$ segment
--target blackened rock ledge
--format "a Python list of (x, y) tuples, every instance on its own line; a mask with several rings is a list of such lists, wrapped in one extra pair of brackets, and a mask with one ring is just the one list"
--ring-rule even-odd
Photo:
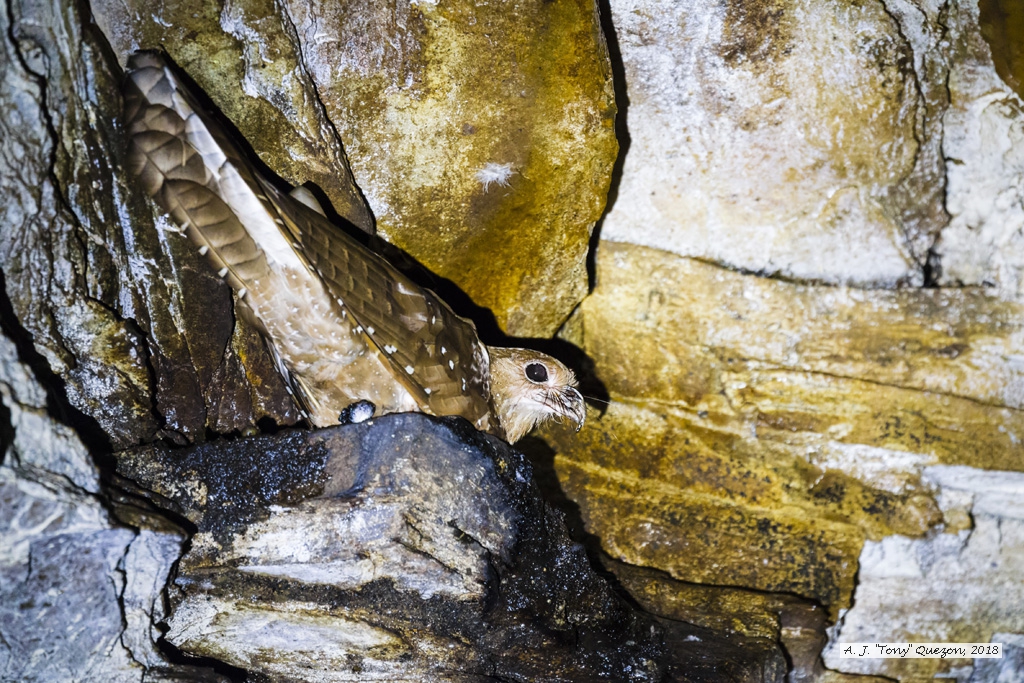
[(120, 456), (119, 472), (154, 492), (156, 501), (189, 519), (197, 528), (172, 585), (168, 640), (185, 653), (219, 659), (265, 680), (326, 681), (473, 681), (477, 680), (656, 681), (665, 678), (664, 628), (651, 617), (632, 609), (592, 570), (581, 547), (569, 539), (561, 515), (543, 503), (526, 459), (501, 441), (474, 431), (464, 420), (404, 414), (313, 432), (296, 431), (180, 449), (143, 448)]

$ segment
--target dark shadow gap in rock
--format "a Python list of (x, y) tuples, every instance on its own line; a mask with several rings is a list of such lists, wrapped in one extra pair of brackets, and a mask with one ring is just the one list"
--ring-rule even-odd
[(15, 432), (12, 421), (12, 414), (10, 408), (0, 399), (0, 465), (4, 464), (8, 450), (13, 445)]
[(610, 585), (614, 592), (631, 607), (640, 611), (646, 612), (613, 572), (608, 569), (602, 559), (604, 552), (601, 546), (601, 538), (587, 530), (579, 505), (569, 498), (564, 491), (558, 478), (554, 463), (555, 452), (546, 441), (539, 437), (527, 436), (514, 447), (525, 455), (533, 468), (533, 478), (539, 489), (543, 500), (563, 516), (563, 522), (568, 530), (570, 539), (583, 547), (591, 568)]
[[(198, 675), (194, 680), (198, 682), (228, 681), (232, 683), (263, 683), (268, 680), (262, 676), (253, 674), (245, 670), (210, 657), (194, 657), (184, 653), (161, 636), (156, 642), (157, 647), (167, 662), (173, 665), (193, 669), (199, 669)], [(215, 673), (217, 677), (212, 676), (206, 677), (202, 675), (204, 669)], [(175, 676), (180, 675), (179, 671), (174, 671)]]
[(942, 269), (941, 256), (933, 243), (933, 246), (928, 250), (923, 268), (923, 288), (939, 288), (942, 275)]
[(616, 111), (614, 127), (615, 135), (619, 145), (618, 153), (612, 168), (611, 178), (604, 211), (592, 230), (586, 262), (588, 277), (588, 291), (592, 291), (596, 285), (596, 254), (604, 221), (616, 203), (623, 173), (624, 163), (631, 144), (631, 138), (628, 127), (628, 117), (629, 101), (625, 69), (617, 34), (615, 29), (609, 0), (597, 0), (600, 24), (607, 46), (611, 70)]
[(71, 428), (90, 452), (101, 472), (113, 473), (114, 467), (111, 443), (97, 421), (76, 408), (68, 399), (65, 382), (50, 367), (47, 361), (35, 348), (32, 336), (20, 323), (9, 297), (4, 272), (0, 268), (0, 331), (14, 343), (20, 361), (29, 368), (37, 382), (43, 387), (47, 397), (47, 412), (54, 420)]

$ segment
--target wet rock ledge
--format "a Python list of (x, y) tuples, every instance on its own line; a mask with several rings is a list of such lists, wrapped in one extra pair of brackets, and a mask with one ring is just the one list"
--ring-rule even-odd
[(119, 474), (144, 486), (154, 502), (196, 525), (171, 587), (167, 641), (188, 655), (214, 658), (271, 680), (363, 681), (372, 680), (664, 680), (666, 630), (651, 617), (633, 610), (592, 570), (581, 547), (569, 540), (561, 515), (541, 501), (528, 461), (502, 442), (476, 432), (463, 421), (408, 414), (314, 432), (298, 431), (202, 445), (184, 450), (147, 446), (119, 457)]

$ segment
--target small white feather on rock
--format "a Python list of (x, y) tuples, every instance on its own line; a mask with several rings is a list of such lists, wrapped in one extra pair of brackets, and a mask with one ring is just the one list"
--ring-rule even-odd
[(502, 187), (508, 187), (510, 178), (514, 172), (510, 163), (501, 164), (490, 162), (486, 164), (475, 173), (476, 180), (482, 184), (484, 192), (487, 192), (491, 184), (496, 184)]

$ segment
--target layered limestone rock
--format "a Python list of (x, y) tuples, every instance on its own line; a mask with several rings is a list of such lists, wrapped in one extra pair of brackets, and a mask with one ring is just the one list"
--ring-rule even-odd
[(274, 680), (361, 681), (379, 680), (466, 681), (494, 677), (517, 680), (618, 680), (659, 681), (666, 675), (665, 632), (651, 617), (632, 612), (588, 566), (582, 548), (570, 542), (560, 518), (541, 501), (527, 460), (497, 439), (480, 435), (463, 420), (392, 415), (359, 425), (203, 446), (186, 451), (153, 448), (122, 456), (118, 470), (160, 495), (154, 499), (197, 525), (190, 549), (181, 560), (172, 593), (168, 640), (189, 654), (213, 657)]
[[(612, 399), (576, 438), (550, 431), (553, 464), (568, 498), (576, 503), (586, 530), (615, 561), (609, 567), (652, 612), (738, 633), (785, 640), (785, 620), (816, 603), (827, 607), (828, 617), (815, 624), (820, 652), (826, 626), (856, 604), (832, 635), (837, 642), (987, 640), (996, 632), (1016, 632), (1023, 593), (1009, 586), (1022, 556), (1012, 532), (1019, 524), (1010, 485), (1024, 468), (1020, 442), (1024, 432), (1024, 376), (1016, 359), (1024, 343), (1024, 308), (978, 288), (865, 290), (793, 283), (744, 274), (645, 247), (602, 242), (597, 259), (598, 285), (570, 326)], [(842, 671), (897, 677), (909, 673), (880, 659), (872, 666), (839, 666), (838, 656), (826, 664)], [(950, 662), (921, 659), (917, 673), (950, 671)], [(877, 560), (892, 546), (904, 549), (900, 560)], [(799, 596), (810, 603), (771, 597), (751, 590)], [(971, 582), (975, 591), (953, 591), (957, 581)]]
[[(626, 588), (651, 612), (741, 634), (776, 639), (786, 648), (795, 679), (867, 674), (896, 678), (1014, 676), (1013, 656), (1003, 668), (982, 662), (839, 662), (835, 642), (903, 640), (1016, 640), (1022, 596), (1010, 577), (1019, 571), (1018, 515), (1010, 494), (1023, 467), (1024, 397), (1020, 224), (1020, 10), (1012, 3), (877, 1), (826, 4), (794, 1), (653, 4), (612, 0), (613, 55), (622, 62), (629, 143), (616, 199), (603, 225), (596, 261), (596, 288), (561, 334), (581, 347), (592, 361), (591, 394), (609, 399), (576, 441), (551, 431), (533, 455), (551, 463), (585, 534)], [(806, 616), (817, 605), (828, 617)]]
[(148, 3), (98, 1), (92, 11), (121, 62), (135, 49), (161, 47), (204, 88), (271, 169), (293, 184), (313, 181), (325, 191), (338, 213), (361, 225), (367, 224), (345, 158), (383, 236), (494, 314), (502, 329), (516, 336), (551, 336), (587, 291), (586, 258), (591, 229), (603, 210), (617, 145), (613, 131), (614, 107), (609, 64), (595, 5), (589, 0), (555, 4), (534, 0), (514, 6), (461, 3), (270, 2), (176, 3), (151, 13)]

